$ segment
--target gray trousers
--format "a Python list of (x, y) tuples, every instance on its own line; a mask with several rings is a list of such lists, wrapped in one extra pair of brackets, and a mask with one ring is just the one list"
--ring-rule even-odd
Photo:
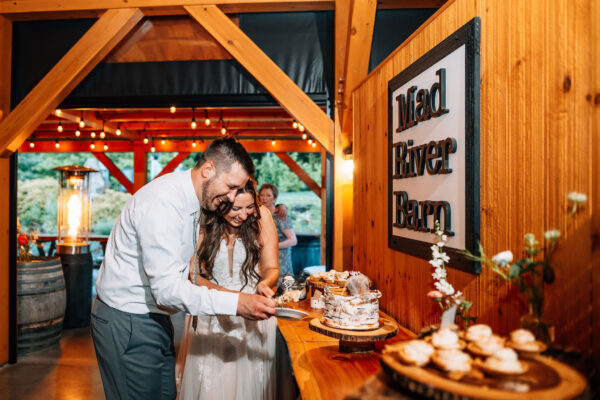
[(173, 328), (170, 316), (156, 313), (144, 314), (135, 314), (123, 312), (110, 307), (96, 298), (92, 308), (91, 331), (106, 398), (110, 400), (127, 400), (131, 399), (148, 400), (176, 399), (175, 370), (175, 354), (173, 340)]

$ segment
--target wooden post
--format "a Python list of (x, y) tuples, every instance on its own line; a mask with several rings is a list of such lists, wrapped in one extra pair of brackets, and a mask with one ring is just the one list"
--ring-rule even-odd
[(321, 248), (321, 265), (326, 265), (327, 241), (327, 173), (327, 152), (323, 150), (321, 153), (321, 221), (321, 236), (320, 240)]
[(108, 10), (83, 36), (0, 124), (0, 154), (6, 156), (17, 150), (32, 132), (115, 46), (137, 23), (144, 16), (139, 9)]
[[(3, 189), (0, 193), (0, 365), (9, 361), (9, 283), (9, 235), (17, 233), (8, 231), (10, 219), (9, 210), (10, 188), (10, 158), (0, 158), (0, 185)], [(0, 58), (3, 62), (0, 62), (0, 122), (10, 111), (11, 72), (12, 36), (12, 22), (0, 14)]]
[(134, 172), (133, 189), (133, 193), (134, 193), (146, 184), (147, 178), (147, 158), (146, 147), (142, 141), (134, 141)]

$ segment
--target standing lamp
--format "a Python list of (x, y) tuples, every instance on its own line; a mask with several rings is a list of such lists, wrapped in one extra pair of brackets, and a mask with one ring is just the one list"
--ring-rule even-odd
[(90, 250), (89, 240), (89, 234), (91, 222), (91, 204), (89, 194), (89, 173), (98, 171), (90, 168), (75, 165), (58, 167), (53, 169), (59, 171), (59, 187), (57, 221), (57, 253), (60, 257), (64, 273), (67, 295), (67, 303), (63, 328), (76, 328), (89, 326), (90, 322), (92, 283), (92, 271), (93, 263)]

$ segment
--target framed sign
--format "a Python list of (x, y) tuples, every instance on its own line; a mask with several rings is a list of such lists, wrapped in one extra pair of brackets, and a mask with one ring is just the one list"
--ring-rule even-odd
[(473, 273), (480, 273), (480, 265), (465, 259), (459, 251), (466, 248), (475, 253), (480, 231), (480, 144), (479, 140), (480, 122), (480, 18), (474, 18), (388, 82), (388, 246), (393, 249), (426, 259), (431, 259), (431, 246), (434, 239), (435, 221), (439, 221), (448, 238), (445, 249), (451, 259), (447, 266)]

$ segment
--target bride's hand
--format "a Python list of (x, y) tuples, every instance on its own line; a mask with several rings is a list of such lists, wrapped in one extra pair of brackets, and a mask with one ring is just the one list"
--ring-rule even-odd
[(271, 287), (266, 283), (266, 282), (262, 281), (258, 283), (257, 288), (257, 294), (259, 294), (266, 297), (271, 298), (273, 297), (275, 293)]

